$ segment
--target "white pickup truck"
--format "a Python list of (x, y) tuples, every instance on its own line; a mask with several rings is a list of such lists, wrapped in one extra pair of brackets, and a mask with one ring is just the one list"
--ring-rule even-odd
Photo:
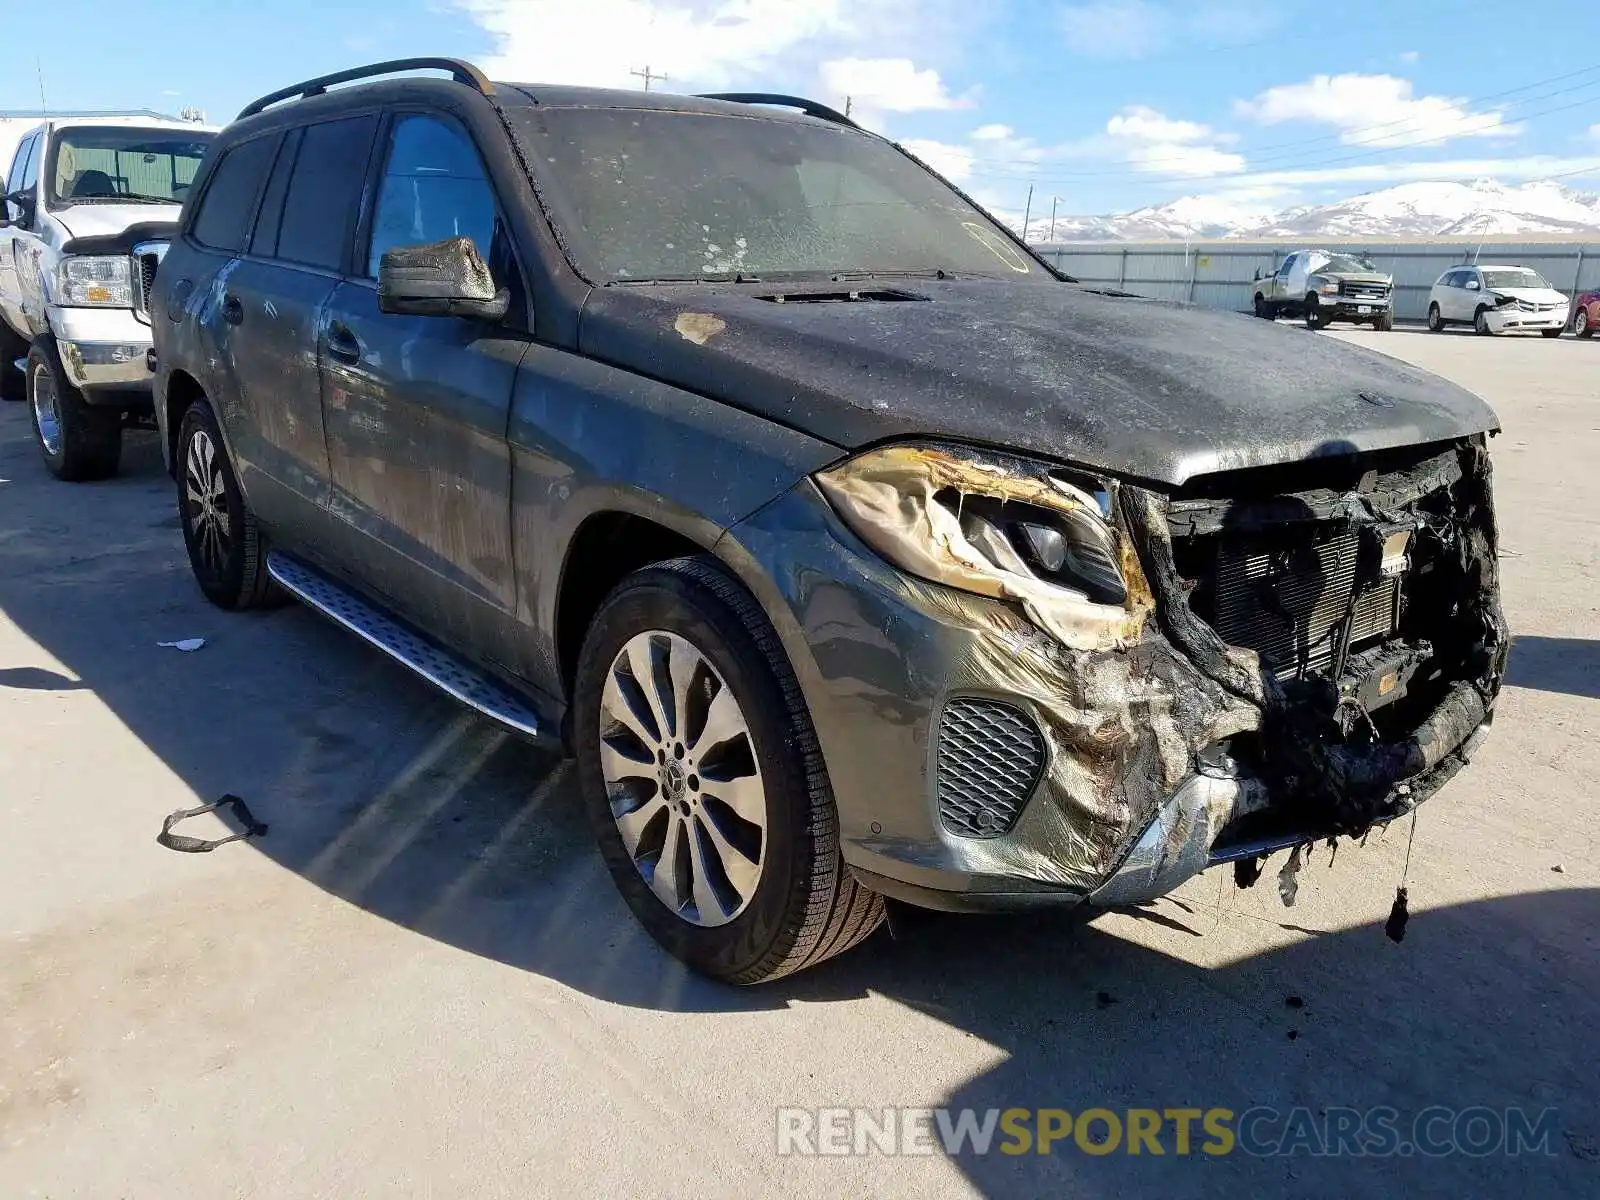
[(151, 412), (150, 321), (143, 303), (187, 192), (216, 130), (188, 122), (149, 116), (48, 117), (22, 134), (0, 189), (0, 399), (28, 401), (40, 450), (49, 469), (62, 480), (90, 480), (116, 473), (124, 426), (146, 420)]

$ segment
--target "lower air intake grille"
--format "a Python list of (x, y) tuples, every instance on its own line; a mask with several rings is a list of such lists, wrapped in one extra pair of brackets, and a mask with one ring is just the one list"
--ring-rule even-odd
[[(1349, 606), (1357, 574), (1359, 535), (1352, 531), (1300, 542), (1276, 550), (1224, 545), (1217, 553), (1212, 624), (1224, 642), (1258, 651), (1264, 665), (1282, 678), (1294, 677), (1303, 661), (1306, 671), (1326, 668), (1333, 660), (1338, 627)], [(1398, 581), (1392, 577), (1362, 594), (1355, 607), (1351, 646), (1395, 631)]]
[(1032, 721), (1016, 708), (993, 701), (969, 697), (953, 699), (946, 705), (939, 729), (936, 765), (938, 806), (942, 823), (953, 832), (967, 837), (994, 837), (1012, 828), (1038, 781), (1045, 760), (1042, 738)]

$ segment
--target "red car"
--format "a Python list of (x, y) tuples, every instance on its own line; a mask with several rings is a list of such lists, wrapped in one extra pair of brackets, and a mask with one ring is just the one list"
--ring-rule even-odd
[(1576, 335), (1581, 338), (1593, 337), (1600, 322), (1600, 290), (1591, 290), (1577, 295), (1573, 307), (1573, 313), (1570, 323)]

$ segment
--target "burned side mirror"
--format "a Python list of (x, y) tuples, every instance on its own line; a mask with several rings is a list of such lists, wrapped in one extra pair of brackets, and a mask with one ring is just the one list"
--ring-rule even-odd
[(380, 311), (393, 315), (448, 316), (495, 322), (507, 315), (511, 296), (506, 288), (497, 288), (488, 267), (469, 238), (457, 237), (426, 244), (398, 247), (384, 253), (379, 261), (378, 300)]

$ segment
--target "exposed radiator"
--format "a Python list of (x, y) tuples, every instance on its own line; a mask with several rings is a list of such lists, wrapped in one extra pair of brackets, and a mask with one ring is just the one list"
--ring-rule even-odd
[[(1258, 651), (1264, 667), (1282, 678), (1292, 677), (1302, 668), (1315, 671), (1330, 666), (1337, 647), (1338, 627), (1349, 606), (1358, 569), (1359, 535), (1352, 530), (1275, 549), (1258, 549), (1248, 545), (1224, 544), (1217, 552), (1210, 620), (1224, 642)], [(1399, 582), (1391, 577), (1364, 592), (1356, 603), (1351, 639), (1352, 647), (1395, 632), (1398, 616)]]

